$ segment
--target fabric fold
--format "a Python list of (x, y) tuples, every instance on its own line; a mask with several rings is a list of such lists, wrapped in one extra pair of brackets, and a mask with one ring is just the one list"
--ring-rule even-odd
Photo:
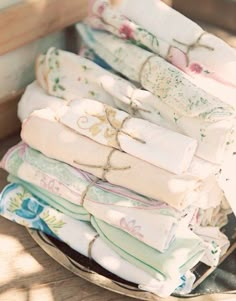
[[(162, 297), (167, 297), (179, 286), (190, 289), (194, 279), (191, 273), (186, 273), (186, 277), (182, 276), (171, 281), (160, 281), (121, 257), (108, 246), (103, 241), (99, 236), (98, 238), (96, 232), (89, 223), (80, 221), (69, 217), (46, 205), (41, 201), (34, 197), (20, 185), (14, 184), (10, 184), (4, 188), (0, 196), (0, 215), (10, 220), (29, 228), (39, 230), (47, 234), (55, 237), (63, 241), (76, 251), (88, 258), (89, 253), (96, 262), (112, 273), (128, 281), (138, 284), (141, 289), (148, 290)], [(94, 241), (91, 247), (88, 246)]]
[[(235, 99), (236, 97), (236, 86), (233, 77), (232, 70), (227, 70), (228, 66), (236, 66), (236, 53), (230, 46), (218, 38), (204, 31), (198, 27), (199, 31), (199, 36), (195, 39), (189, 39), (189, 43), (181, 42), (174, 38), (169, 40), (167, 32), (167, 41), (162, 35), (165, 30), (162, 26), (154, 29), (149, 27), (145, 19), (141, 26), (125, 16), (125, 11), (122, 12), (118, 9), (111, 6), (107, 0), (96, 0), (91, 6), (90, 15), (85, 22), (94, 28), (105, 30), (140, 47), (144, 48), (159, 55), (178, 68), (194, 78), (194, 83), (206, 91), (219, 98), (224, 102), (236, 107)], [(170, 18), (176, 14), (175, 10), (169, 8), (163, 3), (159, 3), (152, 13), (157, 15), (158, 20), (152, 21), (154, 23), (163, 22), (159, 20), (165, 17), (167, 24), (175, 22), (178, 28), (177, 20)], [(183, 16), (177, 13), (178, 18), (182, 19), (183, 23), (187, 20), (194, 27), (194, 23)], [(225, 53), (227, 64), (222, 63), (221, 52)], [(142, 9), (150, 9), (150, 1), (148, 1)], [(221, 70), (224, 64), (226, 68), (226, 74), (222, 75)], [(128, 10), (127, 14), (133, 16), (133, 12), (130, 12), (127, 6), (124, 10)], [(186, 30), (182, 32), (182, 40), (184, 40), (186, 34)], [(209, 66), (209, 62), (214, 56), (213, 62)], [(143, 4), (135, 2), (135, 6)], [(169, 10), (169, 16), (166, 12), (167, 7)], [(179, 35), (176, 31), (172, 35)], [(219, 69), (215, 71), (217, 64)], [(227, 80), (223, 77), (227, 74)], [(137, 22), (137, 15), (134, 17)], [(220, 69), (218, 66), (222, 64)], [(160, 10), (163, 13), (160, 15)]]
[(121, 256), (152, 275), (154, 277), (162, 281), (165, 279), (172, 279), (192, 268), (200, 260), (204, 253), (204, 249), (202, 241), (188, 229), (179, 229), (175, 240), (170, 247), (165, 253), (159, 253), (152, 248), (146, 246), (128, 234), (116, 228), (115, 228), (100, 220), (93, 217), (91, 220), (92, 224), (103, 240)]
[(77, 205), (72, 204), (67, 200), (57, 196), (54, 194), (49, 192), (41, 187), (38, 187), (33, 184), (32, 184), (14, 176), (10, 174), (8, 177), (8, 181), (12, 183), (15, 183), (20, 185), (23, 187), (34, 196), (39, 199), (46, 203), (46, 204), (59, 211), (68, 216), (78, 220), (85, 221), (90, 221), (90, 215), (89, 213), (84, 207)]
[(93, 100), (87, 99), (74, 100), (67, 106), (62, 108), (56, 117), (58, 121), (79, 133), (99, 143), (118, 149), (150, 163), (173, 173), (180, 174), (184, 172), (189, 168), (197, 147), (197, 141), (191, 138), (158, 126), (147, 121), (133, 117), (122, 111)]
[[(116, 227), (120, 228), (162, 252), (169, 247), (175, 236), (178, 221), (181, 220), (185, 227), (188, 227), (189, 222), (192, 218), (194, 213), (189, 207), (181, 213), (164, 203), (146, 198), (119, 187), (100, 181), (95, 182), (93, 177), (88, 174), (61, 162), (45, 157), (44, 155), (22, 143), (20, 143), (8, 151), (8, 153), (2, 158), (1, 167), (17, 178), (13, 179), (11, 177), (10, 181), (20, 183), (34, 195), (40, 197), (37, 193), (38, 190), (45, 191), (51, 195), (57, 195), (60, 200), (60, 207), (55, 207), (53, 203), (48, 203), (52, 206), (63, 212), (62, 208), (69, 210), (75, 209), (73, 217), (78, 218), (77, 212), (81, 205), (92, 214)], [(153, 235), (149, 228), (155, 228), (158, 235)], [(85, 190), (88, 193), (84, 194)], [(64, 211), (65, 215), (68, 212)]]
[[(197, 24), (161, 1), (153, 0), (148, 0), (144, 3), (142, 0), (120, 1), (120, 5), (116, 7), (115, 11), (117, 11), (123, 16), (137, 23), (138, 25), (158, 39), (159, 45), (158, 54), (165, 58), (181, 69), (195, 77), (201, 77), (213, 80), (228, 86), (236, 88), (235, 80), (236, 76), (236, 53), (234, 49), (223, 40), (205, 31)], [(105, 6), (98, 5), (100, 14), (105, 13)], [(142, 14), (145, 9), (146, 14)], [(146, 18), (150, 15), (153, 17)], [(100, 7), (104, 7), (103, 11)], [(166, 25), (168, 23), (168, 29)]]
[(220, 231), (218, 227), (195, 227), (194, 232), (197, 235), (201, 238), (202, 238), (206, 246), (206, 250), (201, 262), (205, 263), (206, 265), (216, 267), (219, 263), (221, 257), (225, 254), (228, 249), (230, 245), (230, 243), (227, 237), (221, 232)]
[(32, 109), (34, 101), (36, 109), (42, 103), (42, 107), (47, 104), (55, 110), (56, 117), (59, 122), (81, 134), (97, 142), (126, 152), (136, 157), (174, 173), (180, 174), (186, 171), (190, 165), (196, 150), (197, 144), (196, 140), (156, 125), (147, 121), (134, 117), (122, 111), (94, 100), (88, 99), (80, 99), (71, 101), (68, 105), (64, 105), (61, 101), (61, 106), (59, 105), (60, 100), (53, 99), (54, 97), (47, 95), (42, 89), (38, 88), (34, 90), (32, 89), (28, 92), (29, 106)]
[(28, 87), (18, 106), (18, 114), (21, 120), (25, 119), (33, 110), (48, 106), (54, 109), (58, 107), (60, 102), (64, 104), (79, 98), (87, 98), (97, 100), (103, 103), (119, 109), (123, 110), (136, 117), (140, 117), (165, 128), (184, 134), (197, 140), (198, 146), (196, 154), (202, 158), (211, 162), (218, 164), (222, 162), (225, 153), (226, 145), (232, 141), (233, 120), (227, 119), (215, 122), (210, 122), (197, 118), (191, 118), (179, 113), (150, 92), (138, 89), (134, 85), (122, 78), (103, 69), (94, 63), (77, 55), (52, 48), (48, 50), (46, 57), (41, 55), (38, 60), (36, 66), (36, 72), (37, 80), (47, 93), (62, 98), (57, 103), (49, 97), (47, 102), (43, 97), (39, 97), (35, 103), (31, 100), (34, 94), (40, 92), (37, 84), (33, 84)]
[(230, 118), (235, 115), (234, 108), (198, 87), (193, 83), (192, 78), (167, 62), (162, 58), (136, 46), (131, 44), (108, 33), (89, 29), (86, 25), (81, 23), (77, 27), (85, 43), (92, 49), (117, 71), (130, 79), (139, 83), (145, 88), (161, 99), (161, 101), (172, 108), (178, 113), (188, 117), (196, 117), (205, 121), (214, 122)]
[[(198, 178), (187, 175), (182, 175), (178, 176), (140, 160), (127, 154), (96, 143), (85, 137), (77, 134), (62, 125), (55, 120), (55, 114), (49, 109), (34, 112), (23, 124), (21, 134), (22, 140), (45, 155), (79, 168), (113, 184), (128, 188), (139, 193), (158, 200), (163, 201), (178, 209), (182, 209), (187, 207), (192, 203), (207, 202), (210, 195), (215, 192), (213, 189), (209, 190), (204, 181), (200, 181)], [(214, 175), (210, 180), (216, 183)], [(221, 203), (221, 195), (220, 198), (216, 203)], [(217, 185), (211, 187), (216, 189)]]

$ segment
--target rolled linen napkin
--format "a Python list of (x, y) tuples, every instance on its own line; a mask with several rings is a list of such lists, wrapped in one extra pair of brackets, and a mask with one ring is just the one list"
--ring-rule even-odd
[[(205, 181), (202, 181), (195, 177), (187, 175), (175, 175), (148, 163), (140, 160), (125, 153), (110, 148), (97, 143), (88, 138), (78, 134), (57, 122), (55, 118), (55, 114), (49, 109), (45, 109), (34, 112), (23, 124), (21, 134), (22, 140), (32, 147), (38, 150), (47, 156), (77, 167), (113, 184), (122, 186), (152, 198), (165, 202), (178, 209), (186, 208), (190, 204), (194, 202), (198, 203), (203, 201), (207, 204), (212, 193), (215, 195), (215, 188), (218, 187), (213, 185), (214, 189), (209, 191)], [(220, 198), (216, 203), (220, 203), (222, 196), (217, 193)], [(209, 180), (216, 181), (213, 175)]]
[[(120, 228), (162, 252), (169, 247), (175, 236), (177, 223), (179, 219), (188, 228), (189, 220), (191, 221), (195, 211), (188, 208), (182, 212), (178, 212), (173, 208), (164, 203), (156, 201), (143, 197), (125, 189), (110, 184), (102, 181), (94, 182), (94, 177), (88, 174), (59, 161), (54, 160), (46, 157), (44, 155), (22, 143), (20, 143), (9, 150), (2, 160), (1, 167), (19, 179), (9, 179), (13, 182), (19, 182), (21, 178), (21, 184), (35, 196), (40, 196), (35, 193), (36, 187), (47, 191), (51, 195), (58, 195), (61, 199), (60, 205), (64, 208), (73, 208), (77, 209), (78, 205), (82, 205), (92, 214), (104, 220), (112, 225)], [(63, 212), (61, 208), (53, 206), (55, 203), (48, 203), (52, 206)], [(155, 229), (155, 235), (150, 229)], [(92, 182), (94, 185), (87, 189)], [(85, 190), (88, 193), (84, 194)], [(69, 215), (66, 211), (65, 214)]]
[(165, 253), (160, 253), (148, 246), (143, 244), (139, 241), (128, 234), (119, 229), (115, 228), (100, 220), (93, 217), (91, 219), (92, 224), (102, 239), (116, 252), (122, 257), (161, 281), (168, 279), (172, 279), (192, 268), (195, 264), (199, 262), (205, 251), (202, 240), (189, 230), (184, 228), (179, 228), (175, 240), (170, 247)]
[[(168, 59), (171, 63), (194, 76), (200, 76), (213, 79), (227, 85), (236, 87), (236, 53), (234, 49), (218, 37), (206, 32), (197, 24), (181, 14), (161, 1), (155, 0), (149, 0), (145, 1), (139, 0), (121, 0), (115, 10), (130, 20), (132, 20), (145, 30), (144, 34), (148, 32), (158, 39), (158, 54), (163, 57)], [(97, 6), (96, 14), (102, 15), (107, 12), (105, 6)], [(133, 33), (127, 28), (123, 28), (124, 35)]]
[(131, 44), (108, 33), (89, 29), (86, 25), (81, 23), (77, 27), (85, 43), (91, 48), (110, 65), (119, 72), (130, 79), (139, 83), (145, 88), (160, 98), (162, 102), (168, 105), (178, 113), (188, 117), (196, 117), (202, 120), (212, 122), (231, 118), (236, 115), (233, 108), (216, 97), (211, 95), (195, 85), (191, 77), (167, 62), (162, 58), (136, 46)]
[(154, 278), (144, 271), (138, 268), (121, 257), (108, 246), (103, 241), (97, 234), (90, 224), (86, 222), (79, 221), (69, 217), (46, 205), (41, 201), (34, 197), (21, 186), (16, 184), (10, 184), (4, 189), (0, 195), (0, 215), (10, 220), (29, 228), (37, 229), (49, 235), (54, 236), (67, 243), (72, 248), (83, 255), (92, 258), (103, 267), (112, 273), (126, 280), (140, 285), (140, 289), (147, 290), (162, 297), (167, 297), (180, 285), (191, 290), (194, 279), (191, 273), (186, 273), (186, 277), (180, 277), (173, 280), (164, 281), (160, 281)]
[(33, 93), (28, 92), (30, 108), (34, 107), (30, 103), (35, 103), (37, 108), (42, 98), (42, 105), (41, 107), (52, 101), (52, 107), (54, 108), (57, 120), (61, 123), (81, 134), (99, 143), (118, 149), (176, 174), (180, 174), (188, 169), (195, 153), (197, 145), (196, 140), (161, 127), (147, 121), (138, 118), (134, 118), (130, 115), (122, 111), (96, 101), (88, 99), (80, 99), (72, 101), (67, 105), (63, 106), (60, 101), (52, 99), (53, 97), (46, 94), (42, 89), (29, 90)]
[[(234, 78), (232, 72), (227, 74), (229, 81), (222, 77), (221, 69), (216, 72), (212, 71), (216, 64), (210, 66), (209, 70), (201, 60), (208, 63), (212, 59), (212, 55), (217, 57), (217, 63), (222, 63), (222, 59), (218, 60), (222, 55), (222, 50), (227, 55), (225, 60), (229, 60), (229, 65), (236, 66), (236, 52), (228, 45), (221, 40), (200, 29), (201, 33), (195, 43), (190, 43), (189, 46), (185, 43), (178, 44), (173, 38), (172, 42), (159, 37), (164, 28), (159, 26), (153, 30), (154, 34), (146, 30), (144, 19), (144, 27), (139, 25), (133, 21), (124, 16), (124, 10), (122, 13), (117, 9), (110, 6), (108, 0), (95, 0), (91, 7), (90, 16), (87, 20), (88, 24), (95, 28), (106, 30), (117, 36), (149, 50), (159, 55), (192, 77), (194, 77), (194, 83), (201, 88), (219, 98), (223, 101), (236, 107), (236, 86), (235, 82), (236, 78), (236, 74), (234, 71)], [(153, 13), (159, 15), (159, 10), (163, 11), (161, 17), (166, 19), (167, 24), (172, 24), (173, 20), (170, 16), (173, 10), (169, 8), (170, 14), (166, 14), (166, 5), (161, 3), (155, 8)], [(142, 9), (150, 9), (150, 0)], [(196, 61), (192, 56), (194, 51), (194, 56), (198, 52)], [(161, 22), (159, 17), (156, 17), (160, 20), (153, 20), (153, 23), (157, 22)], [(141, 4), (141, 1), (137, 1), (134, 6)], [(185, 30), (181, 39), (185, 38)], [(184, 17), (177, 13), (179, 18)], [(130, 10), (126, 5), (126, 9)], [(173, 47), (175, 43), (177, 47)], [(201, 43), (202, 39), (205, 42)]]
[(191, 163), (197, 147), (197, 141), (191, 138), (169, 130), (144, 120), (137, 118), (132, 118), (132, 116), (122, 111), (103, 104), (97, 101), (86, 99), (72, 101), (68, 106), (64, 106), (56, 115), (57, 120), (82, 135), (102, 144), (118, 149), (145, 161), (176, 174), (180, 174), (187, 171)]
[[(40, 56), (36, 65), (36, 73), (37, 79), (42, 87), (46, 87), (46, 91), (51, 95), (57, 96), (67, 101), (71, 101), (79, 98), (90, 98), (118, 108), (130, 113), (135, 116), (141, 117), (158, 125), (187, 135), (197, 140), (198, 144), (197, 155), (204, 159), (214, 163), (221, 163), (224, 156), (226, 145), (230, 141), (230, 137), (233, 126), (232, 120), (224, 120), (216, 122), (207, 122), (197, 118), (191, 118), (179, 113), (149, 92), (138, 89), (129, 82), (103, 69), (94, 63), (74, 54), (52, 48), (47, 51), (47, 56)], [(37, 84), (33, 84), (28, 87), (21, 100), (18, 107), (18, 114), (21, 120), (25, 119), (35, 109), (46, 107), (46, 100), (42, 97), (38, 97), (36, 102), (31, 100), (34, 94), (39, 93)], [(48, 97), (47, 105), (53, 108), (57, 108), (58, 104)]]

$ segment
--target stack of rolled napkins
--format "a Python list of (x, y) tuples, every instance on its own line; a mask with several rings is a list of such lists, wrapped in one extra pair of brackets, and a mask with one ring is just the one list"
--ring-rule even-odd
[(0, 202), (0, 215), (24, 226), (42, 231), (63, 241), (76, 251), (92, 259), (115, 275), (138, 285), (140, 289), (165, 297), (175, 292), (185, 294), (191, 291), (195, 278), (191, 270), (200, 261), (209, 266), (216, 266), (229, 247), (229, 240), (219, 229), (228, 223), (227, 215), (234, 209), (230, 195), (228, 182), (236, 182), (236, 176), (230, 176), (227, 167), (233, 162), (236, 83), (236, 52), (221, 40), (205, 32), (197, 25), (160, 1), (148, 0), (123, 0), (119, 6), (114, 7), (106, 0), (91, 1), (90, 15), (86, 22), (76, 26), (83, 40), (81, 56), (53, 48), (38, 57), (36, 64), (36, 81), (28, 86), (18, 106), (18, 115), (22, 122), (21, 138), (22, 142), (10, 149), (1, 161), (1, 167), (9, 172), (9, 184), (2, 192)]

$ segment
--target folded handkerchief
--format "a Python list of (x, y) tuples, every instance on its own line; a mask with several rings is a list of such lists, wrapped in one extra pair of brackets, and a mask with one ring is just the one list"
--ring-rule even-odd
[(87, 26), (81, 23), (77, 27), (85, 43), (91, 48), (110, 65), (125, 76), (132, 80), (140, 83), (143, 87), (159, 97), (162, 102), (168, 105), (178, 113), (188, 117), (196, 117), (205, 121), (218, 121), (228, 119), (235, 115), (234, 109), (230, 106), (211, 94), (198, 87), (192, 82), (192, 78), (158, 56), (153, 54), (146, 50), (133, 45), (126, 41), (118, 38), (108, 33), (89, 29)]
[[(115, 35), (161, 56), (175, 66), (194, 78), (194, 83), (198, 86), (229, 104), (236, 106), (235, 97), (236, 99), (236, 72), (233, 70), (236, 66), (236, 51), (220, 39), (204, 31), (194, 23), (159, 1), (157, 5), (153, 7), (151, 1), (147, 1), (144, 5), (141, 0), (134, 3), (135, 9), (131, 11), (132, 4), (127, 5), (128, 1), (124, 1), (122, 6), (115, 9), (109, 5), (109, 1), (105, 0), (94, 0), (91, 6), (90, 16), (87, 21), (92, 27), (108, 31)], [(179, 35), (177, 29), (184, 25), (185, 22), (193, 29), (192, 36), (187, 39), (186, 26), (181, 32), (181, 38), (178, 42), (174, 37)], [(151, 11), (151, 7), (153, 8), (150, 20), (143, 19), (137, 12), (140, 9)], [(168, 26), (168, 32), (165, 31), (164, 19), (167, 25), (170, 23), (173, 27)], [(172, 34), (173, 38), (170, 38), (170, 34), (169, 30), (173, 30)], [(149, 21), (153, 23), (154, 28), (151, 28)], [(136, 23), (138, 19), (141, 19), (141, 24)], [(163, 36), (164, 31), (167, 36)], [(226, 56), (222, 60), (222, 55)], [(196, 39), (193, 37), (196, 33)], [(133, 17), (136, 22), (132, 21)]]
[[(131, 156), (125, 153), (97, 143), (86, 137), (80, 135), (69, 129), (56, 121), (54, 113), (49, 109), (45, 109), (33, 113), (23, 124), (21, 135), (23, 141), (32, 147), (40, 151), (47, 156), (77, 167), (113, 184), (128, 188), (139, 193), (158, 200), (163, 201), (178, 209), (186, 208), (190, 204), (194, 202), (197, 204), (204, 199), (207, 203), (211, 193), (215, 193), (215, 185), (211, 186), (205, 185), (206, 181), (201, 181), (197, 177), (186, 175), (175, 175), (146, 162)], [(220, 195), (216, 203), (219, 204), (222, 196)], [(216, 182), (214, 175), (211, 181)], [(209, 187), (213, 188), (209, 192)]]
[(73, 218), (76, 219), (84, 221), (89, 221), (90, 219), (90, 215), (88, 211), (83, 207), (72, 203), (67, 200), (57, 196), (40, 187), (34, 186), (36, 185), (31, 184), (31, 181), (27, 182), (23, 180), (12, 175), (8, 175), (8, 181), (12, 183), (20, 184), (23, 187), (34, 196), (41, 200), (42, 200), (47, 204), (53, 208), (54, 208), (68, 216)]
[[(52, 206), (68, 215), (73, 212), (73, 217), (78, 218), (78, 208), (82, 205), (92, 214), (114, 226), (120, 228), (162, 252), (169, 247), (169, 245), (175, 237), (176, 227), (179, 219), (183, 222), (185, 227), (187, 227), (195, 212), (188, 208), (181, 213), (164, 203), (146, 198), (136, 194), (126, 189), (112, 185), (106, 182), (99, 181), (95, 182), (93, 177), (88, 174), (61, 162), (45, 157), (44, 155), (22, 143), (20, 143), (9, 150), (2, 160), (1, 166), (12, 175), (19, 178), (9, 179), (13, 182), (19, 182), (31, 192), (35, 196), (42, 198), (37, 191), (46, 191), (49, 196), (58, 196), (60, 203), (47, 202)], [(156, 229), (154, 236), (150, 228)], [(67, 207), (67, 212), (63, 211)]]
[(154, 165), (174, 173), (179, 174), (186, 172), (190, 165), (196, 150), (197, 144), (196, 140), (156, 125), (147, 121), (138, 118), (134, 118), (130, 115), (124, 112), (90, 99), (73, 100), (68, 106), (63, 107), (56, 115), (57, 120), (82, 135), (102, 144), (118, 149), (150, 163)]
[(205, 251), (202, 240), (189, 230), (184, 228), (178, 230), (175, 241), (171, 245), (169, 249), (164, 253), (160, 253), (152, 248), (142, 243), (128, 234), (119, 229), (115, 228), (100, 220), (93, 217), (91, 220), (92, 224), (103, 240), (121, 256), (138, 267), (146, 271), (154, 277), (162, 281), (166, 279), (172, 279), (192, 268), (195, 264), (199, 262)]
[[(18, 114), (21, 120), (25, 119), (34, 110), (48, 106), (54, 109), (59, 107), (59, 103), (63, 104), (79, 98), (85, 98), (94, 99), (104, 103), (123, 110), (135, 116), (145, 119), (165, 128), (188, 135), (198, 141), (197, 155), (204, 159), (214, 163), (221, 163), (224, 155), (226, 146), (232, 139), (230, 137), (233, 126), (233, 121), (228, 119), (216, 122), (208, 122), (198, 118), (189, 117), (179, 113), (160, 99), (149, 92), (138, 89), (129, 82), (103, 69), (94, 63), (74, 54), (52, 48), (47, 51), (47, 56), (40, 56), (37, 62), (36, 71), (37, 79), (41, 86), (44, 87), (49, 94), (62, 98), (57, 102), (48, 96), (47, 102), (45, 97), (39, 95), (40, 90), (37, 84), (33, 84), (28, 87), (19, 104), (18, 109)], [(37, 101), (31, 101), (35, 98), (38, 93)]]
[(10, 184), (4, 189), (0, 195), (0, 215), (10, 220), (23, 225), (26, 227), (39, 230), (49, 235), (54, 236), (67, 243), (72, 248), (83, 255), (92, 258), (103, 267), (112, 273), (128, 281), (139, 284), (140, 289), (147, 290), (164, 297), (169, 295), (180, 285), (182, 286), (191, 290), (194, 278), (190, 272), (186, 273), (186, 276), (177, 278), (172, 281), (159, 281), (144, 271), (138, 268), (121, 257), (108, 246), (103, 241), (89, 223), (73, 219), (44, 204), (44, 202), (34, 197), (21, 186), (16, 184)]
[(36, 108), (40, 106), (42, 107), (48, 103), (50, 107), (54, 109), (58, 121), (79, 133), (99, 143), (118, 149), (176, 174), (180, 174), (188, 169), (195, 153), (197, 145), (197, 141), (191, 138), (169, 130), (139, 118), (135, 118), (126, 113), (94, 100), (86, 99), (80, 99), (72, 101), (66, 106), (59, 100), (47, 95), (42, 89), (38, 88), (37, 89), (28, 91), (27, 95), (29, 102), (29, 107), (32, 108), (34, 103)]
[[(145, 1), (139, 0), (122, 0), (116, 8), (116, 12), (118, 11), (123, 16), (137, 23), (144, 31), (143, 35), (153, 35), (153, 45), (157, 44), (158, 54), (168, 60), (173, 64), (193, 76), (199, 76), (213, 79), (219, 82), (227, 85), (236, 87), (236, 53), (234, 49), (218, 37), (206, 32), (198, 25), (194, 22), (173, 9), (161, 1), (155, 0), (149, 0)], [(95, 13), (107, 18), (106, 7), (104, 4), (95, 1)], [(126, 27), (121, 27), (120, 30), (126, 36), (132, 35), (133, 31)], [(106, 0), (102, 2), (108, 2)]]

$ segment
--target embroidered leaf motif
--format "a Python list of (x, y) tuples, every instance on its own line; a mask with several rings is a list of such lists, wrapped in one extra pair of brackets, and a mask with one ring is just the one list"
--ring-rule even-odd
[(202, 140), (206, 137), (205, 130), (206, 129), (200, 129), (200, 133), (201, 141), (204, 141)]
[(90, 131), (92, 135), (93, 136), (97, 136), (101, 131), (100, 126), (99, 128), (99, 123), (98, 123), (94, 124), (94, 125), (90, 127)]
[(23, 191), (22, 193), (18, 192), (14, 197), (10, 198), (10, 205), (9, 203), (8, 211), (12, 212), (13, 213), (17, 211), (19, 208), (20, 210), (23, 200), (31, 196), (31, 195), (24, 190)]
[(18, 223), (23, 226), (29, 228), (30, 228), (30, 222), (29, 224), (26, 220), (22, 219), (23, 220), (18, 220)]
[(116, 136), (117, 130), (115, 130), (120, 128), (123, 122), (117, 119), (116, 118), (117, 111), (116, 111), (109, 107), (105, 107), (104, 113), (99, 115), (98, 114), (93, 115), (93, 117), (96, 117), (99, 121), (95, 123), (87, 128), (84, 127), (84, 123), (88, 121), (86, 116), (80, 117), (77, 122), (78, 127), (82, 129), (88, 129), (92, 135), (93, 137), (98, 135), (99, 134), (103, 131), (104, 131), (103, 135), (106, 140), (107, 140), (107, 144), (114, 147), (118, 147), (117, 146)]
[(95, 96), (97, 94), (93, 91), (89, 91), (89, 93), (91, 96)]
[(56, 234), (58, 234), (59, 229), (61, 229), (65, 224), (66, 223), (55, 216), (51, 216), (47, 210), (46, 212), (45, 212), (40, 216), (45, 222), (52, 231)]
[(120, 220), (120, 227), (124, 230), (129, 233), (133, 236), (136, 237), (141, 240), (143, 239), (143, 234), (141, 234), (141, 226), (137, 226), (136, 224), (136, 220), (127, 221), (124, 217)]

